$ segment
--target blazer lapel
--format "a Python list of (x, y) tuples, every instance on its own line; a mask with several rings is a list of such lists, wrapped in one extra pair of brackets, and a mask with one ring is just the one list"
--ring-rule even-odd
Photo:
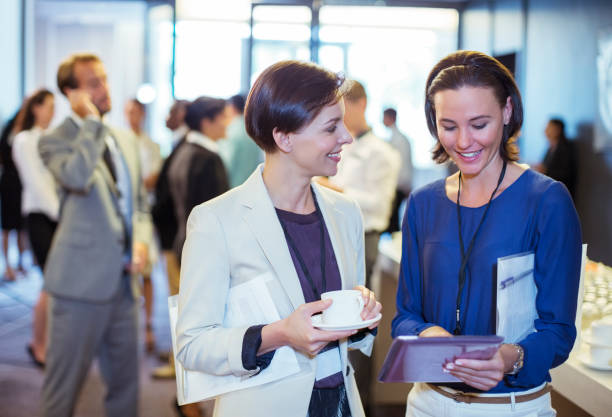
[(314, 183), (313, 187), (319, 207), (322, 213), (325, 223), (332, 245), (338, 266), (342, 284), (342, 289), (347, 289), (346, 286), (351, 284), (351, 277), (346, 277), (345, 273), (348, 269), (347, 260), (345, 256), (345, 250), (343, 242), (341, 229), (335, 219), (342, 218), (343, 213), (335, 207), (335, 205), (327, 198), (325, 194), (320, 191), (318, 184)]
[(261, 165), (242, 186), (244, 192), (243, 205), (245, 209), (243, 217), (256, 239), (292, 304), (294, 309), (305, 302), (301, 286), (287, 245), (285, 236), (262, 178)]

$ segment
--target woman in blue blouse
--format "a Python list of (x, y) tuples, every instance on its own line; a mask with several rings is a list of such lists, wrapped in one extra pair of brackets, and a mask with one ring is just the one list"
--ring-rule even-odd
[[(518, 163), (518, 149), (515, 142), (524, 118), (520, 94), (511, 74), (497, 60), (479, 52), (458, 51), (442, 59), (432, 70), (427, 80), (425, 111), (430, 132), (438, 140), (432, 156), (438, 164), (451, 159), (460, 171), (411, 193), (403, 227), (403, 249), (397, 300), (398, 312), (392, 323), (392, 335), (418, 335), (422, 337), (439, 337), (453, 334), (476, 335), (493, 335), (496, 330), (496, 266), (498, 258), (524, 252), (535, 252), (534, 279), (538, 290), (535, 300), (516, 300), (517, 303), (534, 302), (539, 315), (534, 324), (536, 331), (515, 344), (503, 344), (490, 360), (473, 360), (459, 359), (446, 365), (445, 369), (464, 383), (437, 385), (417, 383), (408, 397), (407, 416), (432, 416), (455, 415), (459, 409), (470, 415), (526, 415), (555, 416), (546, 382), (550, 381), (549, 370), (565, 362), (573, 345), (576, 331), (574, 326), (581, 257), (581, 232), (578, 217), (567, 189), (561, 184)], [(469, 403), (454, 400), (458, 391), (469, 393)]]

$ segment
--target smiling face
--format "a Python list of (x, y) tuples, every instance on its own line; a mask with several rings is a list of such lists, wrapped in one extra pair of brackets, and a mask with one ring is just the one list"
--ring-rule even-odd
[(334, 176), (337, 172), (337, 167), (341, 157), (341, 149), (343, 145), (351, 143), (353, 139), (349, 133), (343, 121), (344, 111), (344, 102), (341, 100), (333, 104), (324, 107), (321, 111), (312, 121), (297, 132), (287, 135), (290, 143), (290, 153), (295, 163), (304, 170), (307, 176)]
[(491, 88), (464, 86), (456, 90), (452, 89), (441, 90), (434, 95), (434, 106), (436, 110), (436, 119), (437, 133), (440, 143), (448, 155), (456, 164), (464, 176), (471, 177), (489, 173), (497, 172), (502, 163), (500, 151), (504, 125), (509, 122), (512, 112), (512, 105), (509, 96), (505, 105), (501, 108)]

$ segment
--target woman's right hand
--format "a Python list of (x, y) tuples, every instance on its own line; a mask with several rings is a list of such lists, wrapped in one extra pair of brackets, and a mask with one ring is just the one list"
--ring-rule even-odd
[(261, 354), (284, 345), (287, 345), (298, 351), (309, 355), (314, 356), (330, 342), (349, 337), (357, 332), (357, 330), (335, 331), (324, 331), (314, 328), (312, 324), (311, 317), (331, 306), (332, 300), (321, 300), (303, 304), (296, 309), (291, 315), (279, 321), (266, 326), (262, 330), (262, 344), (257, 354)]

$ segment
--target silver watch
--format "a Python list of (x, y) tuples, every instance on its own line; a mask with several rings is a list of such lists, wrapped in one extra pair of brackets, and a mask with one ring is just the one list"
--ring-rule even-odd
[(517, 358), (512, 367), (511, 371), (507, 372), (506, 375), (515, 375), (522, 369), (524, 362), (524, 351), (523, 347), (518, 344), (508, 344), (516, 348), (518, 354)]

